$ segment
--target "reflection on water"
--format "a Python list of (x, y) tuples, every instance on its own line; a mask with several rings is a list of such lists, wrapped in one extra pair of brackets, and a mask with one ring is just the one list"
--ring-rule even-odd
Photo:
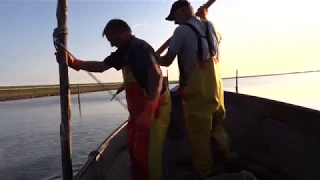
[[(0, 129), (1, 134), (0, 139), (0, 179), (11, 180), (30, 179), (34, 180), (41, 179), (46, 179), (59, 176), (61, 169), (59, 129), (60, 121), (60, 104), (59, 97), (47, 97), (43, 98), (3, 102), (0, 103), (1, 124)], [(82, 118), (80, 120), (76, 94), (72, 96), (72, 158), (75, 171), (77, 171), (87, 159), (89, 152), (93, 150), (118, 126), (127, 119), (128, 113), (120, 104), (115, 101), (109, 101), (111, 97), (107, 92), (97, 92), (99, 93), (81, 94)], [(248, 94), (279, 100), (320, 110), (318, 101), (320, 89), (320, 85), (316, 83), (315, 79), (320, 79), (320, 73), (311, 73), (309, 74), (258, 78), (246, 79), (239, 79), (239, 93)], [(224, 85), (225, 89), (234, 92), (235, 80), (225, 80)], [(122, 92), (118, 97), (124, 101), (124, 95)]]

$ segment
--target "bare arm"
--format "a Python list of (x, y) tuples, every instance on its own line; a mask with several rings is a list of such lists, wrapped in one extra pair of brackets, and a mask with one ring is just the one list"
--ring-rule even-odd
[(93, 61), (83, 61), (81, 68), (83, 70), (91, 72), (100, 72), (100, 73), (105, 71), (111, 68), (111, 67), (106, 64), (105, 62)]
[(166, 54), (163, 56), (159, 57), (158, 62), (160, 66), (164, 66), (167, 67), (171, 65), (174, 60), (174, 59), (176, 56), (176, 54), (168, 50)]
[(155, 63), (148, 69), (148, 86), (150, 86), (146, 89), (148, 89), (148, 92), (146, 92), (149, 100), (155, 100), (160, 97), (160, 95), (162, 88), (163, 78), (160, 67)]
[(76, 60), (81, 62), (80, 66), (80, 69), (85, 70), (91, 72), (103, 72), (113, 67), (114, 68), (119, 71), (122, 67), (122, 63), (124, 59), (125, 55), (125, 53), (121, 53), (120, 51), (115, 51), (117, 52), (113, 52), (102, 61), (90, 61)]
[(170, 40), (170, 42), (167, 53), (163, 56), (159, 57), (157, 61), (158, 61), (159, 65), (168, 67), (169, 66), (171, 65), (174, 60), (176, 56), (181, 50), (183, 42), (184, 34), (184, 27), (182, 26), (180, 26), (176, 28), (173, 35)]
[[(108, 65), (105, 61), (86, 61), (78, 59), (74, 57), (70, 54), (68, 56), (68, 66), (72, 68), (77, 71), (82, 70), (88, 71), (91, 72), (103, 72), (111, 68), (113, 66)], [(59, 64), (60, 59), (58, 53), (55, 53), (56, 59)], [(111, 55), (106, 58), (106, 59), (110, 57)]]

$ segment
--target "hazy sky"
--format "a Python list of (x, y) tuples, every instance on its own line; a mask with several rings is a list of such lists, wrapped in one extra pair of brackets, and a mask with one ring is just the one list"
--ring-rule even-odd
[[(224, 77), (234, 76), (236, 69), (239, 69), (239, 75), (245, 75), (284, 72), (320, 69), (320, 57), (318, 48), (320, 43), (320, 11), (316, 12), (320, 4), (315, 0), (306, 0), (302, 1), (294, 0), (219, 0), (209, 9), (209, 17), (216, 25), (223, 38), (221, 45), (221, 69)], [(56, 25), (56, 0), (0, 0), (0, 85), (59, 84), (58, 66), (55, 60), (52, 38), (52, 33)], [(88, 60), (103, 60), (115, 48), (111, 48), (107, 40), (101, 36), (102, 31), (107, 22), (113, 18), (121, 18), (128, 22), (136, 36), (147, 41), (156, 49), (172, 34), (175, 27), (173, 23), (163, 20), (168, 14), (173, 1), (161, 0), (128, 1), (86, 0), (69, 0), (68, 18), (69, 26), (68, 46), (71, 52), (78, 58)], [(77, 72), (71, 69), (69, 71), (70, 83), (95, 83), (85, 72)], [(97, 76), (102, 82), (117, 81), (122, 81), (121, 72), (110, 70)], [(178, 71), (176, 61), (169, 69), (170, 79), (178, 79)], [(192, 5), (197, 8), (206, 1), (192, 1)]]

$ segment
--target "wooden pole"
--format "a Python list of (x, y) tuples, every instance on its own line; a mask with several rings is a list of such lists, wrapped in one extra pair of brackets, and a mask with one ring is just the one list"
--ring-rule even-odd
[[(68, 70), (67, 54), (66, 50), (62, 47), (58, 45), (57, 49), (59, 56), (59, 60), (60, 92), (61, 121), (60, 128), (61, 153), (62, 163), (62, 168), (63, 180), (72, 180), (73, 178), (72, 168), (71, 151), (71, 113), (70, 92)], [(57, 30), (58, 31), (57, 35), (58, 41), (62, 43), (67, 48), (67, 0), (58, 0), (57, 6), (57, 10), (56, 14), (58, 27)]]
[(238, 93), (238, 70), (236, 70), (236, 85), (235, 90), (236, 88), (236, 93)]

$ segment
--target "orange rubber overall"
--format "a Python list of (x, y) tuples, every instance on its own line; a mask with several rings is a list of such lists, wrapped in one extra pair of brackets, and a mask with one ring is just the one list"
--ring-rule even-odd
[(171, 103), (170, 96), (168, 89), (161, 95), (155, 108), (150, 115), (144, 116), (143, 123), (137, 123), (137, 120), (141, 121), (142, 120), (137, 118), (144, 112), (146, 103), (145, 104), (146, 98), (145, 91), (141, 88), (132, 74), (129, 68), (126, 66), (122, 68), (124, 80), (124, 85), (126, 94), (126, 98), (130, 115), (128, 122), (128, 147), (133, 169), (133, 180), (162, 180), (162, 151), (163, 145), (170, 120)]

